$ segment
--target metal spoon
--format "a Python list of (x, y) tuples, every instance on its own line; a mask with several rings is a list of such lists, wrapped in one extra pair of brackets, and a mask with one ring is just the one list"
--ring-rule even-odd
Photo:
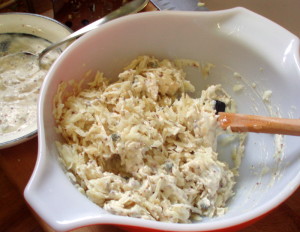
[(47, 47), (41, 52), (38, 54), (34, 54), (26, 51), (17, 53), (15, 54), (21, 54), (21, 53), (27, 56), (34, 56), (38, 58), (39, 64), (41, 67), (41, 61), (45, 54), (54, 49), (69, 41), (76, 39), (82, 35), (92, 30), (97, 28), (104, 23), (117, 18), (134, 13), (136, 13), (140, 11), (148, 4), (149, 0), (134, 0), (122, 6), (116, 10), (110, 13), (104, 17), (78, 30), (68, 36), (64, 39), (58, 42), (54, 43)]

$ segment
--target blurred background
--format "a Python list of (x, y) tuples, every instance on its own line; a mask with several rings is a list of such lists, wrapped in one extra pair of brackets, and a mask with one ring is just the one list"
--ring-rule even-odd
[(41, 0), (0, 0), (0, 12), (27, 12), (40, 14), (45, 15), (49, 17), (54, 18), (70, 27), (71, 29), (76, 30), (104, 16), (114, 10), (118, 8), (123, 4), (131, 0)]
[[(19, 12), (29, 12), (41, 14), (54, 18), (67, 25), (72, 29), (76, 30), (87, 24), (100, 18), (119, 7), (130, 0), (0, 0), (0, 12), (18, 11)], [(299, 37), (300, 37), (300, 28), (299, 24), (300, 20), (300, 0), (201, 0), (200, 2), (204, 3), (208, 10), (219, 10), (226, 9), (238, 6), (241, 6), (253, 11), (266, 17), (284, 27)], [(176, 3), (176, 0), (153, 0), (156, 1), (160, 1)]]

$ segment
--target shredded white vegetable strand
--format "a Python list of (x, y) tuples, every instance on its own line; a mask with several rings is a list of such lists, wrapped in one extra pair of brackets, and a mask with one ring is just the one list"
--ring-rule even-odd
[(180, 223), (187, 223), (205, 216), (211, 217), (221, 215), (227, 211), (226, 202), (233, 194), (234, 174), (227, 164), (218, 160), (218, 155), (216, 151), (216, 140), (219, 130), (215, 108), (215, 100), (220, 100), (228, 104), (232, 101), (219, 85), (213, 85), (204, 90), (200, 98), (193, 99), (186, 93), (194, 91), (193, 85), (185, 79), (185, 74), (181, 67), (185, 65), (191, 65), (199, 69), (200, 64), (188, 60), (172, 62), (168, 60), (159, 60), (153, 57), (141, 56), (131, 62), (119, 76), (119, 81), (110, 84), (102, 73), (97, 73), (94, 80), (88, 84), (88, 88), (82, 88), (81, 83), (72, 85), (74, 90), (68, 94), (66, 82), (61, 84), (54, 101), (54, 115), (57, 125), (57, 131), (64, 137), (64, 142), (56, 142), (63, 163), (68, 171), (83, 192), (94, 202), (108, 211), (114, 214), (161, 221)]

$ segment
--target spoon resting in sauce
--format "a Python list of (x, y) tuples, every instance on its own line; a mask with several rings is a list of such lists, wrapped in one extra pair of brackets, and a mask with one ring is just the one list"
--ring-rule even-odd
[(37, 57), (40, 67), (42, 63), (41, 61), (44, 56), (50, 51), (60, 46), (65, 43), (75, 39), (92, 30), (97, 28), (101, 25), (107, 22), (120, 17), (134, 13), (136, 13), (140, 11), (148, 4), (149, 0), (134, 0), (122, 6), (116, 10), (110, 13), (104, 17), (78, 30), (71, 34), (61, 41), (54, 43), (47, 47), (39, 53), (37, 54), (32, 53), (27, 51), (15, 53), (10, 55), (17, 55), (24, 54), (27, 56)]

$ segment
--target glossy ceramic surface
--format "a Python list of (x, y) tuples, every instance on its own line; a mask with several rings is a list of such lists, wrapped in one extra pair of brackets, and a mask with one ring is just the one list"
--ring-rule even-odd
[[(300, 183), (300, 138), (293, 136), (284, 137), (262, 134), (249, 134), (246, 144), (245, 151), (235, 189), (236, 195), (228, 202), (229, 210), (225, 216), (213, 218), (206, 218), (201, 222), (186, 224), (177, 224), (143, 220), (135, 218), (111, 215), (93, 203), (78, 191), (68, 179), (57, 159), (57, 150), (53, 141), (60, 139), (54, 131), (55, 126), (52, 116), (52, 101), (59, 82), (72, 79), (79, 80), (89, 70), (101, 70), (109, 77), (115, 77), (127, 63), (137, 56), (147, 54), (162, 58), (185, 58), (197, 60), (202, 63), (211, 63), (215, 65), (208, 78), (203, 78), (198, 71), (187, 69), (188, 77), (196, 87), (196, 96), (208, 85), (220, 83), (237, 102), (238, 112), (247, 114), (270, 115), (295, 118), (300, 116), (299, 92), (300, 83), (299, 38), (269, 20), (243, 8), (234, 8), (228, 10), (212, 12), (152, 12), (128, 16), (115, 20), (84, 36), (67, 48), (49, 72), (43, 85), (39, 103), (39, 153), (35, 170), (25, 190), (25, 198), (34, 210), (55, 230), (62, 231), (93, 224), (114, 224), (140, 231), (155, 231), (206, 231), (231, 230), (243, 226), (262, 216), (280, 204), (297, 189)], [(231, 154), (233, 147), (221, 147), (220, 158), (232, 165)], [(271, 89), (272, 94), (269, 100), (263, 100), (264, 92)], [(233, 91), (235, 85), (243, 86), (242, 91)]]

